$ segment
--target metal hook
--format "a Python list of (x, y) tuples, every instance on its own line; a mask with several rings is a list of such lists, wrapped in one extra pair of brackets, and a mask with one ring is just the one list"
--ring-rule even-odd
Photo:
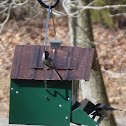
[[(49, 5), (46, 5), (42, 0), (38, 0), (38, 1), (43, 7), (48, 8), (49, 8)], [(53, 5), (51, 5), (51, 9), (54, 8), (59, 4), (60, 0), (57, 0), (55, 4)]]

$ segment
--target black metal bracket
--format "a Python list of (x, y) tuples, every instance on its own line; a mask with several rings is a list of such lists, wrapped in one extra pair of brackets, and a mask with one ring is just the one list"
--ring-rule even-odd
[[(42, 0), (38, 0), (38, 1), (43, 7), (48, 8), (49, 8), (49, 5), (46, 5)], [(57, 0), (55, 4), (50, 6), (52, 7), (49, 9), (54, 8), (59, 4), (60, 0)]]

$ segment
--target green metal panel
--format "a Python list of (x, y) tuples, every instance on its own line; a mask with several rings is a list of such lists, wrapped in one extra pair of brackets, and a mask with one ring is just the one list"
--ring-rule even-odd
[(85, 113), (82, 109), (78, 107), (78, 108), (73, 111), (72, 112), (72, 122), (77, 124), (81, 124), (89, 126), (97, 126), (100, 125), (96, 123), (93, 119), (89, 117), (87, 113)]
[(47, 90), (45, 90), (44, 81), (28, 80), (11, 80), (10, 99), (10, 104), (9, 123), (12, 124), (24, 124), (37, 125), (56, 126), (69, 126), (70, 124), (71, 104), (72, 81), (47, 81), (47, 86), (48, 86)]

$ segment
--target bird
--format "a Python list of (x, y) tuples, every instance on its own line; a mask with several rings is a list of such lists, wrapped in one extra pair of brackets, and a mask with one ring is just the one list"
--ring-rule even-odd
[(63, 79), (57, 70), (56, 66), (55, 66), (54, 62), (50, 56), (49, 57), (49, 52), (48, 51), (44, 51), (43, 55), (42, 56), (42, 61), (45, 66), (50, 69), (54, 70), (54, 71), (60, 79), (60, 80), (64, 80)]
[(100, 115), (105, 117), (109, 116), (112, 112), (116, 110), (120, 111), (124, 111), (122, 110), (113, 108), (113, 107), (105, 105), (106, 104), (99, 103), (97, 104), (96, 105), (96, 110)]

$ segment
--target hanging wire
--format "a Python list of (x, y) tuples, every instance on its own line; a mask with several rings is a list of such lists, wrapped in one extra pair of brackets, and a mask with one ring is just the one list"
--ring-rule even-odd
[[(46, 50), (46, 44), (47, 38), (48, 26), (49, 22), (50, 14), (51, 5), (49, 5), (48, 15), (47, 18), (46, 29), (45, 34), (44, 47), (44, 54)], [(47, 90), (47, 86), (46, 77), (46, 72), (47, 70), (45, 64), (44, 66), (44, 80), (45, 86), (45, 90)]]
[(48, 10), (49, 8), (48, 13), (47, 19), (46, 28), (45, 36), (44, 45), (44, 51), (46, 51), (46, 44), (47, 38), (48, 26), (49, 22), (50, 14), (51, 5), (49, 5), (49, 6)]
[(53, 23), (54, 36), (55, 38), (56, 36), (56, 30), (54, 18), (52, 11), (52, 8), (51, 10), (51, 16)]

